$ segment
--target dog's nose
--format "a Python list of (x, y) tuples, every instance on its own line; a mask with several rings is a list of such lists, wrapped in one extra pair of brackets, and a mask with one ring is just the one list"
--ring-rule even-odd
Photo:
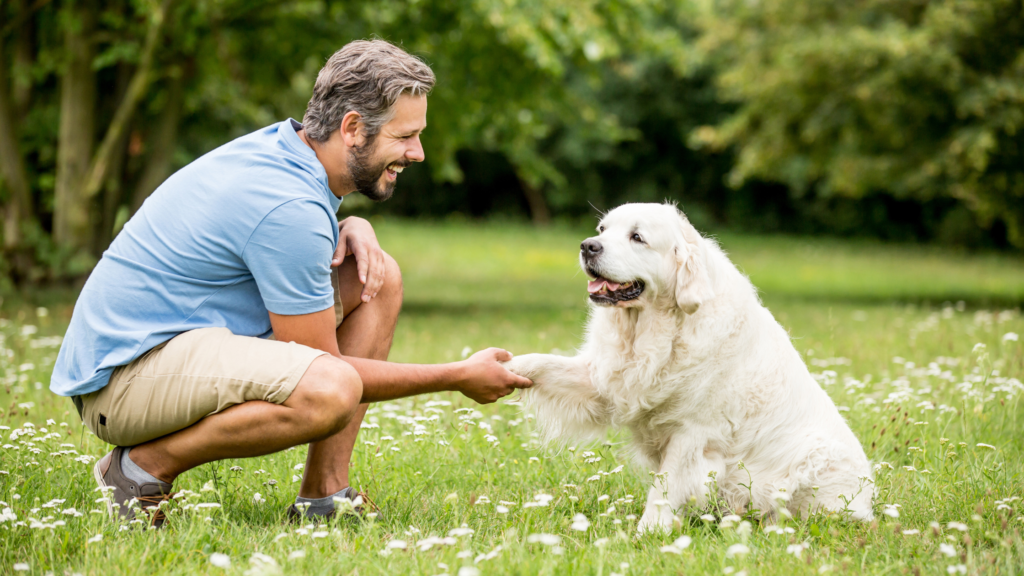
[(601, 253), (603, 249), (601, 243), (594, 239), (588, 239), (581, 243), (581, 254), (586, 258), (594, 257)]

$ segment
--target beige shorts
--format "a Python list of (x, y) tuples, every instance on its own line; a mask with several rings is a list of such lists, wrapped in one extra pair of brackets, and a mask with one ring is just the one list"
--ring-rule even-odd
[[(281, 405), (286, 401), (311, 363), (325, 352), (302, 345), (235, 335), (225, 328), (204, 328), (185, 332), (154, 348), (131, 363), (115, 369), (108, 384), (98, 391), (81, 396), (83, 421), (96, 436), (108, 443), (119, 446), (134, 446), (183, 429), (210, 415), (218, 413), (236, 404), (256, 399)], [(335, 280), (335, 310), (338, 325), (343, 316), (336, 281), (336, 274), (332, 274)]]

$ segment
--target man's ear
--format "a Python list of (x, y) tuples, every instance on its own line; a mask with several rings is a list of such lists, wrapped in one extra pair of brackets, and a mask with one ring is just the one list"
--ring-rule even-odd
[(682, 225), (684, 244), (676, 246), (676, 280), (675, 293), (677, 304), (686, 314), (694, 314), (703, 303), (713, 298), (714, 294), (707, 271), (702, 240), (695, 230), (683, 219)]
[(343, 140), (347, 147), (362, 146), (361, 134), (364, 129), (361, 115), (357, 112), (353, 111), (349, 111), (344, 116), (340, 125), (340, 132)]

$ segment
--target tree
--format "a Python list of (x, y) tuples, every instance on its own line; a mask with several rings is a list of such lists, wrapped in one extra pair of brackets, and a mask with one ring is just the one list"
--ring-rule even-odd
[(785, 183), (797, 194), (812, 189), (820, 194), (859, 197), (884, 190), (899, 197), (923, 199), (950, 195), (961, 200), (985, 227), (1002, 220), (1011, 243), (1024, 248), (1024, 5), (1018, 0), (864, 0), (838, 3), (809, 0), (725, 0), (702, 4), (700, 47), (716, 72), (722, 96), (736, 104), (737, 111), (721, 123), (700, 128), (692, 134), (692, 145), (737, 149), (737, 158), (729, 179), (734, 186), (756, 177)]

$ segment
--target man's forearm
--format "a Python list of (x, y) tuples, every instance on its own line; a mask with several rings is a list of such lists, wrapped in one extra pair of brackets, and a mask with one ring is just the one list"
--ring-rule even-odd
[(396, 399), (419, 394), (457, 390), (457, 384), (462, 378), (462, 369), (459, 363), (431, 365), (404, 364), (339, 355), (337, 356), (349, 364), (359, 373), (363, 386), (362, 403), (377, 402)]

